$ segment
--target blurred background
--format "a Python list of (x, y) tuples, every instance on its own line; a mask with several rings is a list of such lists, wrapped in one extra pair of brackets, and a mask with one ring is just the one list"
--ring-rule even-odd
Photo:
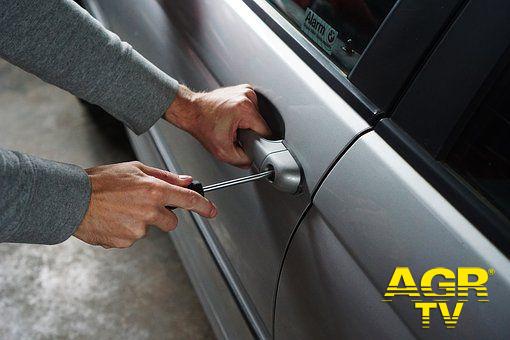
[[(214, 337), (198, 300), (173, 245), (165, 233), (152, 229), (147, 237), (126, 250), (111, 250), (90, 246), (73, 237), (61, 244), (54, 246), (11, 244), (0, 244), (0, 339), (91, 338), (112, 339), (206, 339)], [(18, 151), (57, 161), (76, 164), (85, 168), (105, 164), (135, 160), (122, 126), (96, 107), (84, 104), (68, 93), (45, 83), (0, 59), (0, 147)]]

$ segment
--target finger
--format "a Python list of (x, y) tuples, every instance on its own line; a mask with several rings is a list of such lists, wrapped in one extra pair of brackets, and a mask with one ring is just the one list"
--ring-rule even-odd
[(238, 145), (232, 145), (231, 152), (230, 152), (234, 157), (228, 163), (235, 166), (243, 168), (249, 168), (251, 165), (252, 161), (242, 148)]
[(251, 160), (242, 148), (235, 141), (234, 143), (227, 145), (222, 148), (221, 157), (219, 157), (220, 160), (229, 164), (242, 168), (249, 168), (251, 165)]
[(244, 84), (237, 85), (239, 86), (239, 87), (251, 89), (252, 89), (253, 91), (254, 87), (252, 84), (246, 83)]
[(165, 206), (171, 206), (178, 207), (193, 211), (205, 217), (210, 218), (215, 217), (217, 213), (216, 208), (211, 202), (204, 197), (198, 193), (192, 190), (178, 186), (174, 186), (170, 185), (166, 190), (166, 195)]
[(107, 245), (103, 245), (103, 247), (109, 247), (105, 249), (109, 249), (114, 248), (120, 249), (123, 249), (131, 247), (135, 242), (134, 240), (125, 239), (121, 238), (112, 238), (109, 244)]
[(269, 127), (265, 121), (261, 116), (256, 110), (252, 110), (243, 118), (239, 124), (239, 128), (244, 129), (250, 129), (260, 135), (264, 137), (271, 137), (272, 133)]
[(175, 229), (177, 225), (178, 221), (178, 217), (174, 213), (163, 207), (162, 207), (160, 208), (159, 209), (159, 213), (156, 218), (153, 222), (154, 227), (155, 226), (164, 232), (169, 232)]
[(164, 181), (170, 184), (185, 187), (190, 184), (193, 180), (191, 176), (185, 175), (179, 175), (160, 169), (141, 164), (140, 169), (146, 174)]
[(252, 89), (248, 89), (245, 94), (255, 106), (256, 107), (258, 107), (258, 100), (256, 92)]

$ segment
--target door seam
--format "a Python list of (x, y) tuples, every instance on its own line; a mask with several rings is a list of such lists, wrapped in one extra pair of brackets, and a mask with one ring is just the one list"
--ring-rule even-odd
[(273, 301), (273, 305), (271, 325), (271, 331), (272, 339), (275, 339), (276, 306), (278, 294), (278, 290), (285, 261), (294, 237), (308, 212), (313, 206), (313, 201), (318, 191), (329, 174), (344, 155), (354, 144), (359, 139), (369, 132), (373, 131), (373, 127), (369, 127), (355, 135), (327, 168), (317, 183), (310, 196), (310, 201), (303, 211), (295, 225), (288, 239), (280, 264), (276, 281), (276, 286), (274, 290)]

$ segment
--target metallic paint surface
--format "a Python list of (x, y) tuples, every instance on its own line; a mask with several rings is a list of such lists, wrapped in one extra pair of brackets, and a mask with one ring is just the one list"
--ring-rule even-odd
[[(279, 288), (276, 310), (275, 329), (277, 338), (334, 336), (340, 334), (347, 338), (372, 337), (391, 338), (455, 336), (510, 337), (505, 306), (509, 305), (510, 270), (508, 260), (377, 135), (371, 131), (354, 143), (326, 178), (314, 199), (314, 205), (296, 233), (287, 256)], [(369, 126), (239, 0), (141, 1), (131, 0), (99, 1), (107, 19), (114, 30), (165, 71), (196, 89), (212, 89), (222, 85), (250, 82), (279, 109), (285, 124), (285, 144), (302, 166), (305, 180), (305, 193), (297, 197), (279, 193), (266, 181), (215, 193), (210, 196), (220, 207), (220, 216), (212, 221), (199, 220), (213, 230), (221, 247), (268, 328), (272, 322), (272, 299), (279, 265), (288, 239), (300, 215), (327, 169), (346, 146)], [(395, 266), (409, 266), (419, 274), (432, 267), (481, 266), (497, 270), (488, 285), (491, 301), (485, 304), (472, 303), (465, 306), (456, 329), (447, 333), (438, 319), (432, 319), (433, 326), (427, 332), (420, 328), (419, 314), (407, 301), (388, 305), (379, 301)], [(190, 136), (162, 121), (158, 125), (170, 153), (178, 160), (178, 167), (205, 182), (216, 182), (250, 173), (217, 162)], [(180, 227), (188, 245), (180, 247), (181, 255), (194, 257), (185, 262), (202, 300), (219, 309), (223, 298), (230, 301), (219, 287), (202, 282), (205, 277), (217, 277), (219, 272), (202, 260), (204, 245), (196, 236), (196, 221), (184, 218), (187, 225)], [(216, 312), (216, 326), (227, 327), (226, 320), (240, 320), (234, 308)], [(210, 269), (206, 274), (199, 274), (202, 268)], [(215, 289), (223, 293), (215, 296)]]
[[(112, 29), (163, 70), (195, 89), (211, 89), (219, 86), (250, 82), (278, 108), (285, 123), (286, 138), (285, 143), (302, 166), (305, 179), (305, 190), (312, 190), (335, 157), (360, 131), (369, 128), (367, 124), (253, 14), (242, 1), (116, 1), (100, 1), (101, 8)], [(218, 206), (220, 213), (216, 219), (204, 222), (211, 226), (267, 327), (271, 327), (273, 298), (277, 275), (285, 246), (297, 220), (310, 198), (308, 192), (295, 197), (276, 191), (269, 183), (260, 182), (213, 193), (209, 196)], [(249, 172), (222, 164), (214, 159), (190, 136), (162, 121), (157, 124), (168, 146), (169, 152), (177, 159), (179, 168), (205, 183), (211, 183), (249, 174)]]
[[(261, 319), (258, 313), (233, 267), (210, 225), (206, 220), (202, 218), (197, 214), (191, 213), (192, 221), (194, 224), (191, 230), (196, 231), (202, 236), (202, 243), (194, 246), (201, 246), (209, 251), (214, 261), (216, 273), (222, 276), (239, 307), (239, 311), (244, 317), (249, 327), (258, 338), (263, 339), (268, 338), (268, 332)], [(151, 127), (149, 133), (166, 167), (175, 173), (182, 173), (175, 160), (166, 148), (160, 132), (157, 127)], [(225, 328), (231, 328), (231, 321), (228, 315), (224, 314), (221, 325)], [(197, 256), (193, 253), (192, 257), (196, 257), (201, 262), (203, 262), (202, 256)], [(180, 235), (172, 233), (174, 239)], [(212, 300), (220, 303), (222, 301)], [(222, 306), (216, 306), (218, 309)], [(233, 315), (234, 318), (239, 315)], [(204, 283), (208, 282), (207, 278)]]
[(413, 336), (389, 305), (381, 302), (381, 294), (353, 258), (334, 231), (335, 224), (327, 223), (317, 208), (313, 206), (297, 231), (287, 255), (279, 285), (275, 317), (275, 339), (413, 339)]
[(370, 126), (328, 86), (240, 0), (189, 0), (187, 1), (161, 1), (173, 23), (186, 38), (198, 57), (222, 86), (249, 82), (278, 108), (285, 124), (285, 143), (301, 164), (309, 192), (313, 190), (324, 172), (337, 154), (359, 133)]
[[(220, 339), (247, 339), (252, 337), (250, 330), (242, 316), (226, 282), (219, 271), (211, 254), (198, 230), (194, 227), (195, 223), (191, 214), (181, 210), (176, 210), (179, 220), (179, 227), (170, 234), (177, 249), (195, 290), (202, 304), (216, 336)], [(148, 133), (138, 136), (128, 130), (128, 136), (138, 159), (148, 165), (164, 169), (166, 168), (165, 164)], [(176, 169), (168, 169), (174, 171)]]
[[(463, 309), (456, 329), (446, 329), (437, 311), (432, 314), (430, 329), (421, 329), (419, 311), (414, 310), (408, 298), (396, 300), (390, 305), (415, 336), (426, 338), (509, 338), (508, 313), (510, 281), (510, 265), (508, 259), (456, 210), (383, 140), (373, 131), (358, 140), (346, 153), (328, 176), (314, 199), (315, 211), (300, 228), (289, 252), (278, 294), (276, 326), (277, 336), (288, 324), (297, 324), (307, 319), (309, 324), (296, 331), (299, 338), (311, 330), (327, 329), (333, 319), (341, 323), (343, 315), (364, 313), (364, 321), (358, 324), (352, 323), (350, 327), (371, 328), (378, 319), (390, 322), (393, 314), (379, 311), (385, 308), (380, 300), (396, 266), (407, 266), (418, 275), (433, 267), (446, 267), (456, 271), (457, 267), (478, 267), (495, 269), (496, 274), (488, 279), (489, 303), (479, 303), (471, 296)], [(317, 302), (325, 299), (325, 292), (338, 296), (338, 303), (330, 306), (329, 313), (338, 317), (322, 319), (312, 313)], [(364, 278), (357, 274), (350, 278), (359, 284), (347, 291), (343, 288), (346, 275), (353, 275), (344, 257), (348, 255), (357, 272), (362, 269)], [(349, 295), (359, 298), (359, 303), (346, 309), (350, 302), (340, 302)], [(303, 266), (294, 256), (314, 258)], [(370, 293), (369, 284), (374, 287), (379, 296)], [(310, 283), (313, 276), (322, 278)]]

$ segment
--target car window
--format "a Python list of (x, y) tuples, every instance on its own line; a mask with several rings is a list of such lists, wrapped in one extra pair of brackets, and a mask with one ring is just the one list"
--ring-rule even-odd
[(341, 69), (347, 73), (352, 69), (378, 28), (397, 0), (268, 0), (274, 5), (310, 40), (335, 62)]
[(484, 96), (479, 106), (475, 108), (475, 112), (446, 159), (446, 163), (456, 172), (479, 191), (482, 195), (507, 216), (510, 217), (510, 93), (510, 65), (506, 68)]

